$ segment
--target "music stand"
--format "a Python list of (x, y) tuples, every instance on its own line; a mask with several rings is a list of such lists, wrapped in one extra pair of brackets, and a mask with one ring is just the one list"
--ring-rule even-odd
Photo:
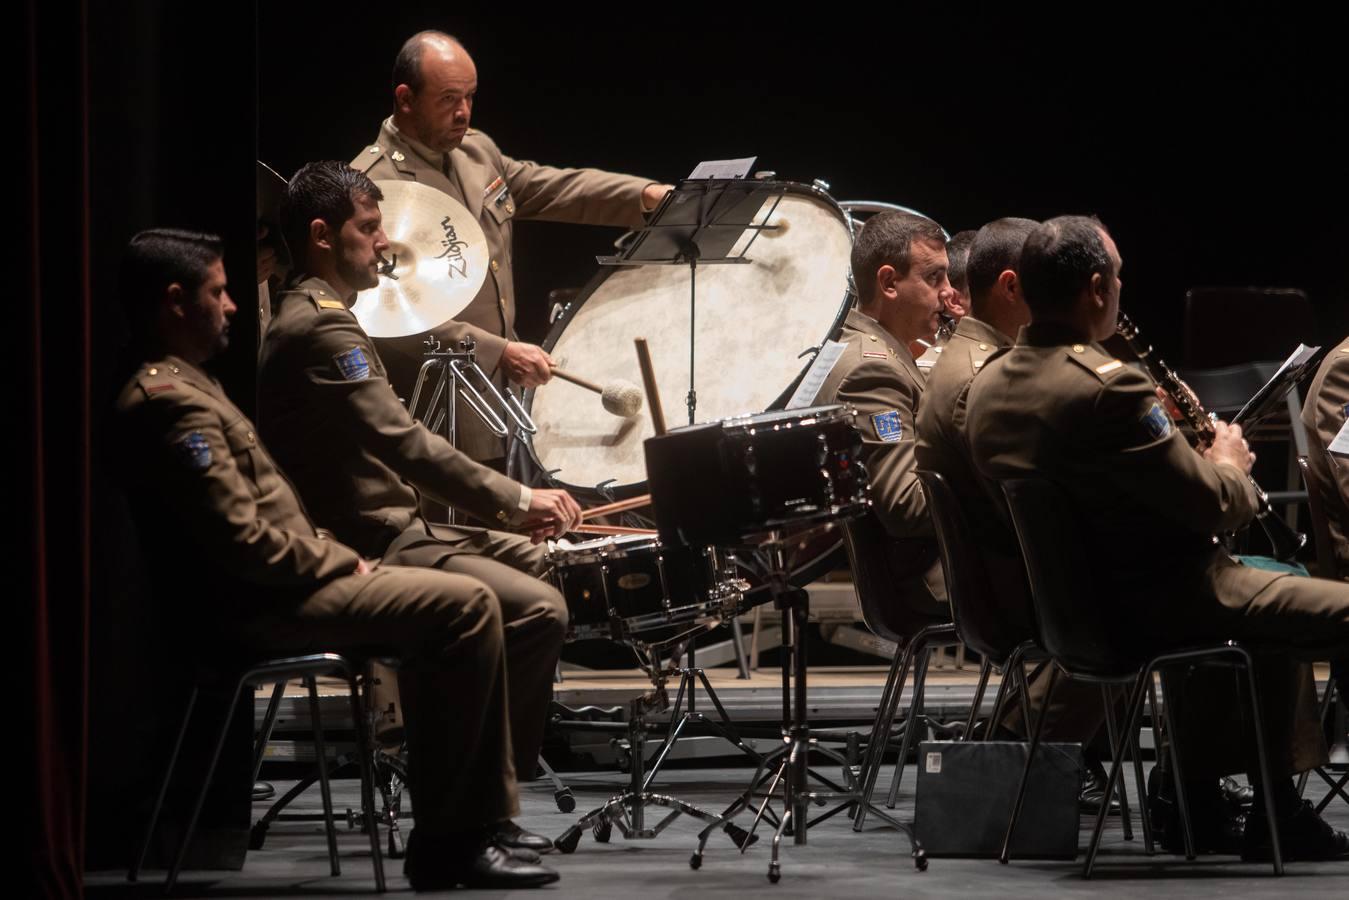
[[(597, 256), (597, 263), (607, 266), (688, 265), (690, 273), (689, 388), (687, 396), (688, 425), (696, 422), (695, 362), (696, 358), (696, 273), (699, 265), (743, 264), (751, 262), (747, 254), (760, 232), (781, 227), (767, 224), (788, 188), (788, 183), (764, 180), (724, 179), (685, 179), (666, 195), (636, 237), (615, 256)], [(754, 232), (738, 253), (736, 248), (747, 231)]]
[(1290, 392), (1302, 382), (1307, 375), (1314, 371), (1324, 356), (1320, 351), (1320, 347), (1308, 347), (1301, 345), (1281, 366), (1277, 372), (1256, 392), (1233, 418), (1231, 423), (1241, 425), (1243, 429), (1249, 431), (1270, 415), (1274, 408), (1283, 403)]

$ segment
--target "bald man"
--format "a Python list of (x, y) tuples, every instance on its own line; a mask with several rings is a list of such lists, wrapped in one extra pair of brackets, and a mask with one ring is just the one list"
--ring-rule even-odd
[[(406, 180), (428, 185), (464, 204), (482, 226), (490, 250), (489, 272), (477, 296), (457, 317), (432, 331), (445, 344), (453, 346), (466, 337), (474, 338), (479, 365), (501, 386), (509, 382), (526, 388), (540, 385), (551, 378), (551, 360), (540, 347), (517, 340), (512, 250), (512, 223), (516, 218), (637, 228), (670, 187), (632, 176), (587, 169), (555, 168), (504, 156), (488, 135), (469, 127), (478, 83), (477, 69), (467, 50), (452, 36), (426, 30), (409, 38), (396, 56), (392, 81), (394, 112), (382, 123), (376, 140), (358, 153), (350, 165), (375, 180)], [(403, 397), (409, 397), (422, 361), (424, 334), (380, 342), (392, 383)], [(463, 404), (457, 417), (459, 446), (473, 459), (497, 465), (504, 461), (505, 445)]]

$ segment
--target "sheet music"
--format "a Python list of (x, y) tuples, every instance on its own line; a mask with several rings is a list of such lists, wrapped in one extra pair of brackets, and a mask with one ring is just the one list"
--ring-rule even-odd
[(1349, 419), (1347, 419), (1331, 442), (1328, 448), (1329, 452), (1333, 453), (1339, 456), (1349, 456)]
[[(1252, 417), (1262, 418), (1269, 412), (1269, 403), (1281, 401), (1300, 379), (1308, 364), (1319, 351), (1321, 347), (1310, 347), (1300, 343), (1298, 347), (1284, 362), (1270, 379), (1262, 386), (1233, 418), (1232, 422), (1248, 427), (1258, 422), (1247, 421)], [(1269, 395), (1287, 377), (1287, 383), (1282, 385), (1276, 398)]]
[(704, 161), (699, 163), (688, 177), (688, 180), (742, 179), (748, 176), (758, 157), (749, 157), (739, 159)]
[(804, 408), (813, 405), (821, 387), (846, 348), (846, 344), (831, 340), (826, 340), (794, 393), (787, 404), (786, 409)]
[(1284, 362), (1271, 380), (1277, 379), (1281, 375), (1291, 366), (1303, 366), (1319, 351), (1319, 347), (1310, 347), (1300, 343), (1298, 348)]

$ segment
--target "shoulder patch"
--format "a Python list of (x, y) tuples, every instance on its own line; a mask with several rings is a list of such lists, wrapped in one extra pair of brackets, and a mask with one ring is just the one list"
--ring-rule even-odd
[(1172, 423), (1170, 417), (1158, 402), (1153, 402), (1151, 406), (1141, 419), (1144, 429), (1155, 439), (1161, 439), (1167, 437), (1172, 432)]
[(1115, 359), (1104, 364), (1100, 365), (1095, 368), (1096, 373), (1102, 375), (1107, 374), (1122, 366), (1123, 364), (1120, 360)]
[(861, 355), (864, 358), (871, 358), (888, 359), (890, 354), (886, 352), (870, 351), (863, 351)]
[(873, 414), (871, 420), (878, 438), (884, 442), (897, 442), (901, 440), (903, 432), (902, 421), (898, 410), (889, 410), (884, 412)]
[(209, 444), (201, 433), (196, 430), (176, 440), (174, 447), (180, 462), (191, 471), (206, 471), (212, 463), (212, 452)]
[(1074, 344), (1067, 351), (1065, 355), (1074, 362), (1090, 372), (1104, 382), (1111, 376), (1125, 368), (1121, 361), (1110, 356), (1094, 345)]
[(316, 305), (323, 309), (329, 309), (344, 310), (348, 309), (345, 303), (339, 300), (324, 297), (322, 298), (313, 298)]
[(370, 371), (369, 362), (360, 346), (356, 346), (333, 357), (339, 372), (344, 380), (353, 381), (363, 380), (369, 377)]
[(167, 382), (143, 386), (147, 395), (152, 395), (169, 391), (174, 389), (174, 384)]

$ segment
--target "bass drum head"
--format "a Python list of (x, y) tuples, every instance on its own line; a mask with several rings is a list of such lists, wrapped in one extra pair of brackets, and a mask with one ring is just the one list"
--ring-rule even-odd
[[(795, 184), (774, 208), (770, 199), (755, 221), (778, 228), (761, 232), (748, 251), (749, 264), (700, 265), (696, 273), (696, 418), (702, 422), (761, 412), (783, 401), (812, 358), (808, 352), (836, 333), (849, 304), (849, 267), (852, 239), (850, 219), (826, 193)], [(570, 306), (542, 344), (560, 367), (604, 386), (621, 380), (640, 387), (642, 382), (633, 340), (647, 338), (667, 425), (686, 424), (689, 377), (690, 269), (686, 266), (609, 267), (592, 281), (588, 293)], [(557, 378), (532, 391), (527, 404), (538, 429), (531, 442), (534, 461), (553, 483), (585, 491), (607, 482), (613, 494), (637, 493), (646, 479), (643, 442), (654, 433), (646, 401), (638, 415), (624, 419), (605, 411), (597, 394)], [(732, 255), (749, 241), (754, 232), (745, 233)]]

